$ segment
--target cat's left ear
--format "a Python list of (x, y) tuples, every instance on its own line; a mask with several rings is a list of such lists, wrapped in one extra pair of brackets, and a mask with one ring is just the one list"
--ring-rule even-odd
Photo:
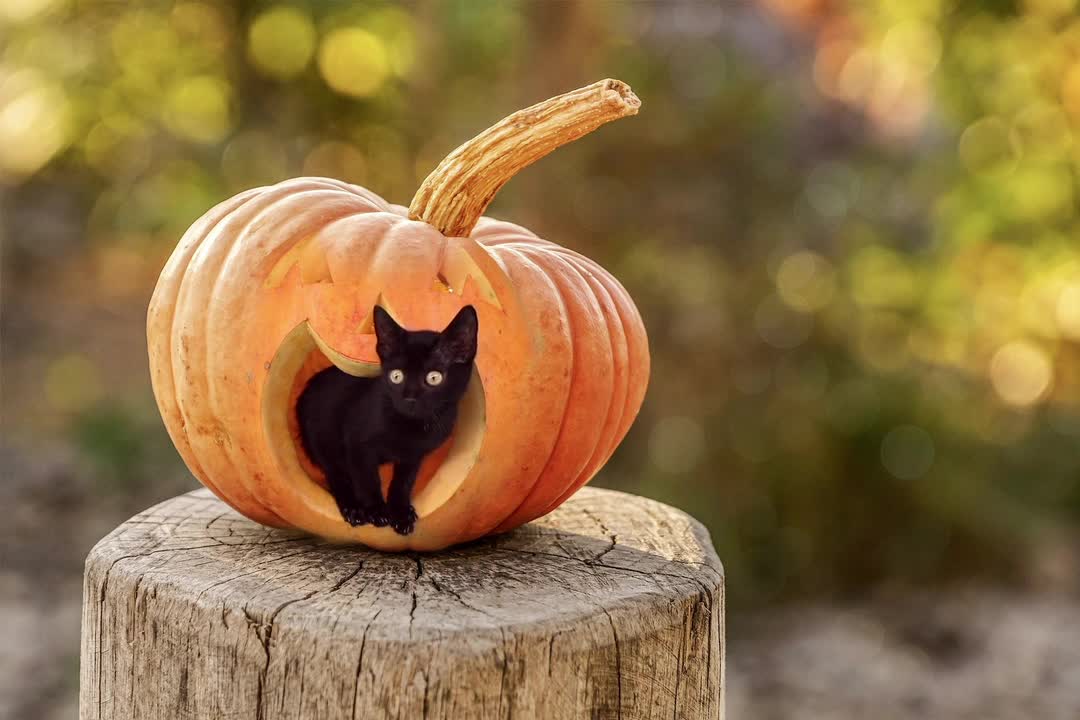
[(472, 363), (475, 357), (477, 349), (478, 327), (478, 320), (475, 309), (470, 304), (462, 308), (442, 332), (437, 346), (440, 355), (449, 363), (458, 363), (465, 364)]

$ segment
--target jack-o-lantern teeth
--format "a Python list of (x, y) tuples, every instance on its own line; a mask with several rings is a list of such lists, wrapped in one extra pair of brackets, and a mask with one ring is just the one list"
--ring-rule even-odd
[[(359, 542), (385, 550), (436, 550), (509, 529), (549, 512), (598, 471), (625, 435), (641, 405), (649, 373), (648, 343), (641, 318), (624, 288), (599, 265), (519, 226), (480, 217), (500, 187), (529, 163), (613, 120), (637, 113), (640, 102), (623, 82), (605, 80), (516, 112), (453, 151), (422, 184), (409, 207), (389, 204), (366, 189), (324, 178), (299, 178), (245, 193), (214, 208), (192, 226), (163, 270), (149, 308), (147, 328), (152, 382), (164, 422), (186, 463), (203, 483), (241, 512), (262, 523), (298, 527), (333, 540)], [(449, 440), (423, 459), (411, 497), (418, 520), (411, 534), (345, 522), (319, 468), (306, 458), (295, 403), (311, 378), (329, 364), (354, 377), (385, 377), (396, 395), (412, 384), (431, 389), (459, 379), (445, 376), (445, 346), (429, 367), (412, 370), (391, 353), (379, 353), (376, 315), (385, 314), (380, 332), (445, 328), (469, 304), (475, 357)], [(379, 471), (387, 484), (392, 470), (386, 465)]]

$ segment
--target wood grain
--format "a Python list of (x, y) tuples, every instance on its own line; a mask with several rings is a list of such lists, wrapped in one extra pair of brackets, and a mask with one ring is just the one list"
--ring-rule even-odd
[(243, 518), (203, 489), (169, 500), (134, 517), (101, 541), (87, 558), (84, 588), (80, 706), (83, 720), (181, 718), (450, 718), (721, 718), (723, 714), (723, 571), (704, 528), (686, 514), (654, 501), (612, 491), (585, 488), (549, 516), (504, 535), (433, 554), (386, 554), (354, 546), (335, 545), (297, 532), (268, 529)]

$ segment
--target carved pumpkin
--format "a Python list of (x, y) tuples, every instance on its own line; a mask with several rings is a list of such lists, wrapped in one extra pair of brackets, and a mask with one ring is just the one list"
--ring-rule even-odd
[[(161, 274), (148, 311), (149, 360), (154, 390), (168, 433), (196, 478), (241, 513), (266, 525), (298, 527), (325, 537), (392, 550), (432, 550), (512, 528), (553, 510), (600, 470), (626, 433), (643, 401), (649, 370), (647, 340), (639, 314), (624, 288), (596, 263), (513, 224), (480, 216), (498, 189), (522, 167), (611, 120), (637, 112), (639, 101), (624, 83), (609, 79), (517, 112), (454, 151), (423, 183), (410, 208), (391, 204), (366, 189), (326, 178), (299, 178), (241, 193), (210, 210), (186, 232)], [(412, 500), (420, 520), (410, 536), (367, 525), (352, 527), (343, 520), (319, 470), (306, 457), (299, 442), (294, 403), (309, 377), (332, 363), (353, 375), (378, 374), (371, 314), (378, 304), (408, 329), (441, 329), (465, 303), (475, 305), (480, 330), (475, 372), (451, 439), (425, 460)]]

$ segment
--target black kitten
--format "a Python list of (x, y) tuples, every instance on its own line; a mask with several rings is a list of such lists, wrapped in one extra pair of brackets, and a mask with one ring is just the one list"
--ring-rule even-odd
[[(457, 416), (458, 404), (468, 385), (477, 348), (478, 322), (474, 307), (465, 305), (443, 331), (409, 331), (400, 327), (381, 307), (374, 307), (374, 323), (377, 339), (376, 351), (383, 371), (379, 377), (354, 377), (332, 366), (314, 375), (298, 399), (297, 412), (304, 447), (311, 460), (323, 470), (344, 519), (352, 525), (390, 526), (400, 534), (411, 534), (417, 517), (410, 500), (421, 460), (449, 437)], [(382, 497), (378, 466), (390, 462), (395, 463), (387, 500)]]

